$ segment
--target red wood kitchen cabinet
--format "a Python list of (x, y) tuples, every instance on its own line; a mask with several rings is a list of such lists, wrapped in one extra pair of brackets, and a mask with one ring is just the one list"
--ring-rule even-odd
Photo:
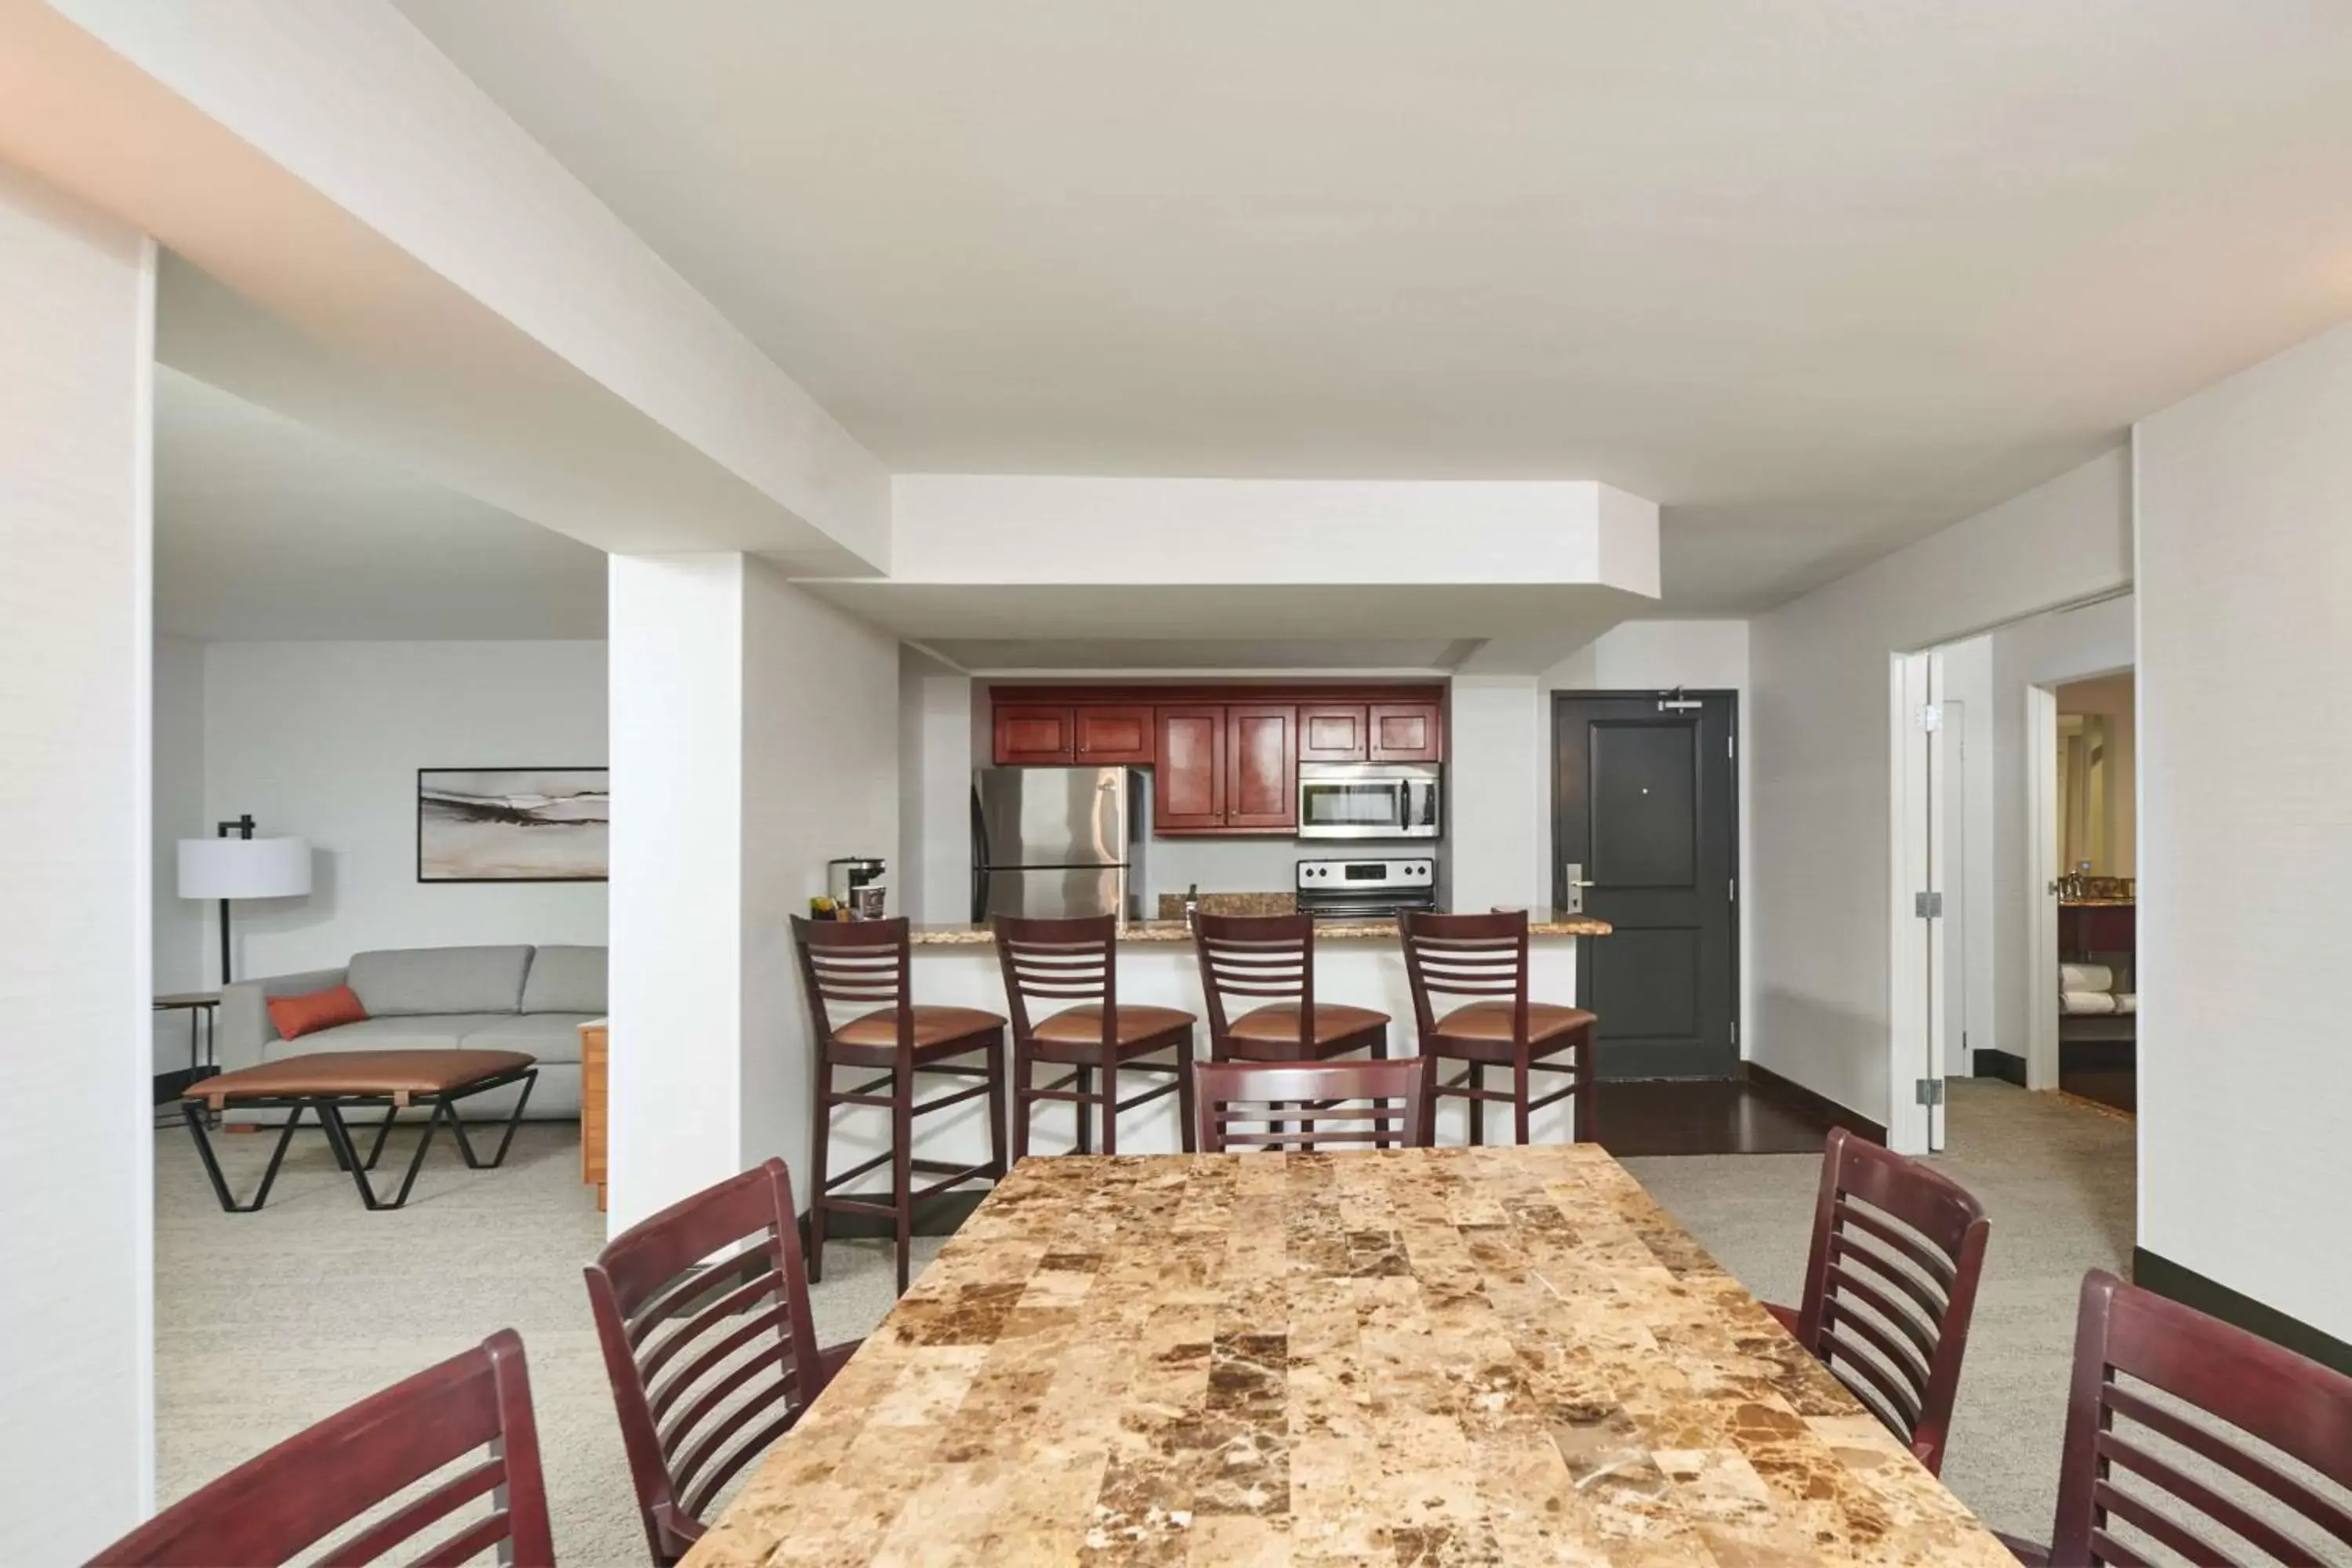
[(993, 753), (996, 765), (1071, 765), (1075, 760), (1074, 709), (1067, 706), (1030, 706), (999, 705), (993, 709)]
[(1439, 706), (1435, 702), (1373, 703), (1369, 706), (1369, 760), (1374, 762), (1437, 762), (1442, 760), (1442, 729)]
[(1227, 778), (1224, 823), (1229, 830), (1291, 831), (1297, 826), (1298, 754), (1298, 710), (1288, 704), (1235, 704), (1226, 708)]
[(1073, 729), (1076, 760), (1079, 765), (1150, 765), (1156, 758), (1155, 711), (1151, 706), (1081, 705), (1075, 707)]
[(1220, 832), (1225, 827), (1227, 710), (1223, 706), (1163, 707), (1157, 709), (1157, 756), (1153, 796), (1154, 828), (1158, 833)]
[(1364, 704), (1306, 703), (1297, 709), (1299, 761), (1318, 763), (1361, 763), (1369, 759), (1368, 706)]

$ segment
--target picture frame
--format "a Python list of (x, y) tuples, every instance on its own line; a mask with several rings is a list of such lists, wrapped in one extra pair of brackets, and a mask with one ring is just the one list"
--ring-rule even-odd
[(427, 884), (595, 882), (609, 880), (609, 768), (601, 765), (571, 767), (423, 768), (416, 769), (416, 880)]

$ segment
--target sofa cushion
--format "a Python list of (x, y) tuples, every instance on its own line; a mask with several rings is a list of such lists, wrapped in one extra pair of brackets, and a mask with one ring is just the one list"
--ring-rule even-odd
[(366, 1020), (368, 1014), (348, 985), (338, 985), (322, 991), (267, 998), (267, 1011), (279, 1037), (289, 1040), (325, 1029)]
[(600, 1013), (559, 1013), (548, 1012), (482, 1019), (469, 1026), (462, 1036), (462, 1046), (467, 1050), (507, 1050), (529, 1053), (543, 1064), (577, 1063), (581, 1058), (579, 1026), (604, 1016)]
[(534, 950), (521, 996), (520, 1011), (526, 1014), (576, 1013), (602, 1016), (607, 1011), (606, 988), (607, 950), (602, 946), (540, 946)]
[(468, 1032), (517, 1019), (514, 1014), (455, 1014), (379, 1017), (308, 1034), (295, 1040), (271, 1039), (261, 1053), (266, 1061), (310, 1052), (354, 1050), (453, 1049)]
[(527, 945), (383, 950), (357, 953), (350, 963), (349, 984), (373, 1018), (434, 1014), (518, 1012), (531, 951)]

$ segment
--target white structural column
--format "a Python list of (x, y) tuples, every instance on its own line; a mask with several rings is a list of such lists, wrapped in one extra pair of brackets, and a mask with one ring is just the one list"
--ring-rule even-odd
[(610, 1226), (615, 1231), (709, 1184), (776, 1154), (787, 1158), (805, 1207), (811, 1075), (805, 1009), (794, 973), (788, 919), (822, 888), (829, 858), (896, 854), (898, 657), (893, 640), (800, 592), (757, 558), (712, 553), (613, 557), (610, 585), (611, 750), (614, 794), (611, 906)]
[(1460, 912), (1480, 912), (1497, 906), (1534, 908), (1549, 895), (1538, 819), (1549, 795), (1543, 784), (1548, 731), (1537, 675), (1456, 675), (1451, 684), (1448, 739), (1447, 874), (1449, 907)]
[(0, 1069), (22, 1107), (0, 1146), (0, 1342), (11, 1347), (0, 1387), (0, 1563), (80, 1561), (137, 1521), (153, 1500), (152, 1138), (143, 1111), (151, 1079), (149, 773), (152, 354), (154, 251), (145, 238), (0, 165), (0, 542), (8, 567), (0, 576), (0, 739), (11, 763), (0, 779), (0, 814), (14, 830), (7, 878), (0, 885)]

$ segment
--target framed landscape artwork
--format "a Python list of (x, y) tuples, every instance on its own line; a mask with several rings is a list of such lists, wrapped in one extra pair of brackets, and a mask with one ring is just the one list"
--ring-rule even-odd
[(417, 879), (421, 882), (598, 881), (608, 879), (609, 777), (607, 768), (419, 769), (417, 776)]

